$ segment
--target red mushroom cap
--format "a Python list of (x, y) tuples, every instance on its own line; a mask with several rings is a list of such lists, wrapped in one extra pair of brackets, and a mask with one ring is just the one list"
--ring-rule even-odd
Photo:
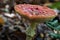
[(38, 21), (38, 20), (42, 22), (43, 20), (43, 22), (53, 19), (56, 15), (57, 17), (57, 13), (56, 13), (51, 9), (47, 7), (43, 6), (36, 5), (26, 4), (20, 4), (18, 5), (17, 5), (14, 7), (16, 11), (17, 12), (21, 15), (30, 20), (37, 21)]

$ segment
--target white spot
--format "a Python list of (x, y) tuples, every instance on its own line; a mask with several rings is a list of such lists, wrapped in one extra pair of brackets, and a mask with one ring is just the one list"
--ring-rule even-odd
[(13, 17), (16, 15), (12, 13), (13, 14), (5, 13), (4, 15), (12, 18)]

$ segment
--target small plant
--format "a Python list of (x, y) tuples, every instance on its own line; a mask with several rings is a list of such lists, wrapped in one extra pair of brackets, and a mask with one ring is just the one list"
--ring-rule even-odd
[(60, 10), (60, 2), (54, 2), (56, 3), (52, 3), (52, 5), (48, 5), (49, 7), (53, 9), (57, 9)]
[(60, 37), (60, 25), (58, 21), (59, 20), (56, 20), (48, 22), (47, 21), (46, 25), (53, 30), (54, 30), (58, 33), (53, 32), (49, 32), (49, 34), (52, 38), (56, 38), (59, 39)]

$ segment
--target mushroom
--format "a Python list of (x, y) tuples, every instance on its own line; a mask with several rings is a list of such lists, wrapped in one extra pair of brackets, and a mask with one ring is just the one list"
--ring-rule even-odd
[(26, 40), (32, 40), (34, 36), (36, 33), (35, 32), (37, 23), (45, 22), (51, 20), (57, 16), (57, 13), (56, 13), (51, 9), (47, 7), (38, 5), (25, 4), (21, 4), (17, 5), (14, 7), (16, 12), (18, 12), (21, 16), (30, 21), (31, 24), (28, 28), (27, 26), (26, 32), (26, 36), (27, 34)]

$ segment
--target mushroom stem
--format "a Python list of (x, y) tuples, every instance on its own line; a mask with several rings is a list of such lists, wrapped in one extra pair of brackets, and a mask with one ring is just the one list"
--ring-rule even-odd
[(32, 37), (28, 36), (27, 35), (26, 40), (32, 40)]
[(35, 34), (36, 34), (35, 31), (36, 27), (36, 23), (32, 22), (31, 21), (31, 25), (26, 29), (26, 36), (27, 34), (26, 40), (32, 40)]

